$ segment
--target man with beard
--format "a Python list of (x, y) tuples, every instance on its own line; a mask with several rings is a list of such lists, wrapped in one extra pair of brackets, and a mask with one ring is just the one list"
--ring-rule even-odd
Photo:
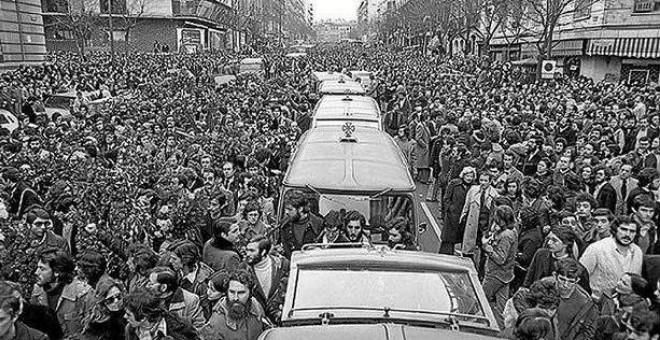
[(322, 226), (322, 220), (317, 215), (312, 214), (308, 200), (301, 194), (294, 194), (285, 204), (285, 220), (281, 227), (280, 236), (280, 241), (283, 247), (283, 254), (286, 258), (290, 258), (293, 251), (300, 250), (304, 244), (313, 243), (321, 232)]
[(649, 195), (653, 199), (655, 199), (654, 191), (660, 187), (660, 173), (657, 169), (653, 168), (643, 168), (639, 173), (637, 177), (638, 182), (637, 187), (632, 190), (628, 195), (627, 202), (627, 210), (628, 214), (632, 213), (632, 208), (634, 200), (637, 196), (642, 195)]
[(21, 217), (31, 208), (42, 205), (42, 201), (36, 191), (26, 184), (23, 180), (21, 173), (17, 168), (10, 167), (3, 170), (2, 175), (0, 178), (0, 184), (2, 184), (10, 195), (8, 210), (9, 213), (16, 216)]
[(537, 165), (540, 160), (547, 157), (543, 149), (543, 145), (545, 141), (543, 137), (538, 137), (530, 139), (527, 143), (528, 149), (527, 153), (524, 157), (522, 164), (522, 171), (523, 175), (528, 176), (533, 176), (536, 171)]
[(264, 235), (258, 235), (249, 240), (246, 249), (246, 261), (249, 266), (249, 271), (255, 284), (252, 291), (255, 298), (265, 309), (266, 314), (272, 323), (278, 323), (281, 315), (281, 306), (285, 294), (287, 281), (289, 273), (289, 261), (281, 257), (270, 255), (272, 244), (270, 240)]
[(65, 338), (74, 336), (82, 332), (84, 319), (89, 315), (93, 306), (93, 295), (92, 288), (87, 284), (75, 278), (75, 264), (69, 255), (61, 250), (51, 250), (40, 254), (36, 273), (37, 281), (33, 289), (30, 302), (34, 304), (46, 306), (56, 313)]
[(611, 172), (609, 168), (603, 165), (600, 165), (595, 167), (593, 171), (595, 175), (595, 187), (593, 192), (593, 196), (598, 203), (598, 207), (602, 208), (606, 208), (611, 211), (615, 211), (616, 207), (617, 200), (617, 196), (616, 192), (614, 188), (609, 182), (611, 176)]
[(366, 218), (360, 212), (356, 211), (349, 211), (345, 217), (345, 229), (346, 235), (350, 243), (371, 244), (369, 238), (365, 232), (366, 226)]
[(225, 285), (226, 296), (222, 297), (214, 309), (209, 321), (204, 327), (201, 333), (205, 340), (216, 340), (235, 339), (256, 340), (263, 331), (267, 329), (270, 325), (264, 314), (262, 307), (251, 299), (255, 285), (249, 273), (243, 270), (237, 270), (230, 273), (226, 286)]
[(601, 240), (588, 246), (585, 252), (580, 259), (580, 263), (585, 267), (589, 274), (590, 280), (590, 285), (593, 295), (599, 298), (603, 294), (611, 295), (618, 282), (625, 273), (630, 273), (641, 274), (642, 268), (643, 253), (640, 247), (633, 243), (639, 228), (639, 227), (629, 216), (619, 216), (611, 225), (611, 232), (612, 236)]
[(78, 267), (87, 284), (94, 288), (95, 292), (99, 292), (99, 287), (110, 284), (115, 281), (106, 273), (107, 262), (104, 256), (97, 252), (91, 250), (87, 250), (80, 255), (78, 262)]
[(199, 297), (195, 294), (182, 289), (180, 286), (179, 276), (171, 269), (167, 267), (155, 267), (150, 274), (147, 286), (162, 303), (166, 310), (178, 316), (185, 321), (191, 324), (194, 328), (198, 330), (205, 324), (205, 320)]

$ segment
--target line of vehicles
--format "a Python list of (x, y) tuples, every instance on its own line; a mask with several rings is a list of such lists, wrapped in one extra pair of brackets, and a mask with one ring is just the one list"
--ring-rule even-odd
[[(77, 95), (77, 91), (67, 91), (55, 93), (47, 97), (43, 102), (43, 107), (44, 111), (40, 112), (35, 112), (36, 115), (46, 115), (50, 121), (55, 115), (66, 120), (70, 119), (73, 113), (73, 104)], [(85, 100), (85, 104), (88, 115), (93, 115), (104, 110), (105, 107), (111, 106), (116, 99), (109, 96), (104, 96), (98, 91), (92, 92), (83, 92), (82, 95)], [(0, 128), (8, 130), (10, 134), (19, 127), (19, 117), (8, 110), (0, 108)]]
[[(437, 248), (424, 249), (422, 239), (428, 235), (421, 217), (421, 204), (405, 158), (392, 138), (382, 128), (382, 115), (375, 100), (355, 90), (360, 83), (353, 82), (351, 75), (333, 72), (315, 72), (316, 88), (321, 96), (312, 113), (313, 125), (300, 139), (292, 155), (281, 189), (278, 216), (280, 221), (284, 218), (285, 204), (293, 196), (305, 195), (319, 214), (324, 215), (333, 210), (359, 211), (366, 219), (366, 229), (370, 242), (326, 245), (307, 245), (292, 255), (289, 280), (282, 315), (282, 327), (271, 329), (261, 335), (260, 340), (301, 339), (379, 340), (402, 339), (414, 340), (447, 339), (479, 340), (496, 339), (499, 329), (470, 259), (436, 254)], [(413, 241), (420, 252), (388, 247), (387, 222), (397, 217), (404, 217), (410, 222)]]

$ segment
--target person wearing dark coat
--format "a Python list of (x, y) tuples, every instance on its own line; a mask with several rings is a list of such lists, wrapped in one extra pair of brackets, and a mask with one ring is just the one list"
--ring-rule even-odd
[(292, 252), (302, 249), (302, 245), (313, 243), (320, 235), (322, 228), (322, 219), (311, 212), (309, 201), (303, 195), (292, 197), (285, 204), (286, 216), (280, 231), (279, 240), (283, 247), (283, 256), (290, 260)]
[(246, 248), (246, 261), (248, 265), (248, 271), (254, 283), (252, 294), (265, 310), (266, 316), (270, 319), (271, 323), (278, 323), (281, 315), (281, 307), (286, 289), (289, 273), (289, 261), (283, 257), (270, 255), (272, 245), (271, 241), (263, 235), (258, 235), (250, 240)]
[(543, 246), (544, 236), (541, 227), (538, 223), (538, 218), (533, 209), (526, 207), (521, 210), (520, 215), (520, 231), (518, 243), (518, 252), (516, 257), (517, 265), (515, 269), (515, 278), (511, 285), (511, 291), (516, 291), (522, 284), (528, 269), (537, 250)]
[[(62, 331), (54, 314), (47, 309), (43, 310), (36, 308), (25, 301), (21, 296), (19, 285), (8, 281), (0, 281), (0, 313), (7, 322), (3, 322), (0, 330), (3, 334), (3, 338), (21, 340), (47, 340), (50, 338), (45, 333), (48, 329), (44, 327), (50, 323), (53, 328), (53, 335), (58, 339), (62, 339)], [(41, 325), (40, 329), (35, 328), (34, 325)], [(31, 327), (25, 324), (26, 321), (30, 323)], [(37, 319), (40, 315), (44, 319)], [(38, 316), (36, 315), (35, 310), (38, 310)], [(55, 332), (59, 329), (59, 333)], [(10, 334), (13, 333), (13, 338)]]
[(44, 203), (35, 190), (22, 181), (20, 171), (15, 168), (6, 168), (2, 173), (2, 178), (9, 183), (9, 190), (10, 196), (8, 208), (8, 212), (21, 218), (29, 209), (37, 206), (41, 206)]
[(616, 208), (617, 200), (617, 194), (613, 186), (609, 183), (610, 177), (610, 172), (609, 167), (601, 165), (602, 166), (597, 166), (594, 170), (596, 184), (594, 189), (593, 196), (598, 203), (598, 208), (606, 208), (614, 213)]
[(202, 254), (202, 261), (212, 268), (215, 271), (225, 270), (230, 271), (241, 267), (241, 259), (234, 245), (239, 241), (240, 235), (240, 228), (237, 224), (233, 224), (227, 221), (214, 221), (213, 238), (205, 243)]
[(138, 340), (142, 338), (141, 334), (148, 332), (152, 340), (198, 340), (200, 338), (196, 330), (188, 323), (176, 315), (165, 310), (162, 305), (160, 300), (153, 295), (148, 289), (138, 289), (127, 296), (124, 301), (126, 313), (125, 316), (127, 323), (125, 331), (125, 340)]
[[(546, 247), (538, 249), (535, 253), (530, 264), (522, 286), (525, 287), (530, 287), (534, 282), (546, 277), (552, 276), (555, 269), (555, 263), (562, 258), (573, 257), (578, 257), (577, 250), (577, 236), (571, 227), (563, 226), (557, 226), (552, 228), (547, 237)], [(589, 281), (588, 273), (583, 266), (578, 284), (588, 292), (591, 292)]]
[(442, 208), (443, 208), (444, 227), (441, 234), (441, 239), (440, 254), (446, 254), (453, 255), (454, 251), (454, 244), (462, 242), (463, 238), (464, 226), (461, 226), (460, 221), (461, 215), (468, 191), (476, 178), (476, 170), (468, 166), (463, 168), (458, 178), (451, 180), (447, 186), (443, 200)]
[(125, 312), (122, 304), (122, 300), (126, 292), (124, 286), (108, 277), (108, 278), (99, 281), (96, 286), (95, 293), (96, 304), (91, 314), (87, 320), (80, 338), (86, 340), (125, 340), (125, 335), (126, 321), (124, 317)]

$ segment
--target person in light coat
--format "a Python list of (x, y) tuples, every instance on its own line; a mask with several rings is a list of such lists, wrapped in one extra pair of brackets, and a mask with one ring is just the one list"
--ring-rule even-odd
[(490, 185), (491, 181), (491, 174), (487, 171), (479, 173), (479, 185), (473, 186), (467, 192), (460, 219), (465, 225), (461, 251), (464, 256), (472, 257), (478, 269), (483, 262), (480, 259), (478, 246), (483, 235), (484, 231), (488, 230), (489, 226), (490, 213), (493, 207), (494, 199), (499, 196), (495, 188)]

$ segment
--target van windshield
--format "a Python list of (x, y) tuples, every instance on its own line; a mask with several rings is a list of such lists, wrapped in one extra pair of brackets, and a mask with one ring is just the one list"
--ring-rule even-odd
[(310, 203), (311, 211), (321, 216), (325, 216), (328, 212), (333, 210), (338, 211), (345, 210), (346, 212), (354, 210), (360, 212), (366, 219), (367, 224), (371, 230), (382, 230), (386, 228), (388, 222), (397, 217), (405, 217), (410, 222), (414, 221), (414, 204), (410, 196), (402, 194), (388, 194), (371, 196), (363, 195), (325, 194), (309, 189), (302, 190), (298, 189), (285, 191), (284, 198), (284, 211), (280, 212), (280, 221), (284, 218), (288, 204), (292, 197), (302, 195), (307, 198)]
[(453, 313), (465, 315), (484, 316), (484, 312), (480, 304), (472, 281), (467, 273), (445, 271), (404, 271), (356, 266), (352, 268), (303, 268), (298, 271), (293, 308), (298, 310), (331, 309), (344, 310), (369, 308), (380, 309), (386, 307), (396, 311), (408, 311), (412, 313)]

